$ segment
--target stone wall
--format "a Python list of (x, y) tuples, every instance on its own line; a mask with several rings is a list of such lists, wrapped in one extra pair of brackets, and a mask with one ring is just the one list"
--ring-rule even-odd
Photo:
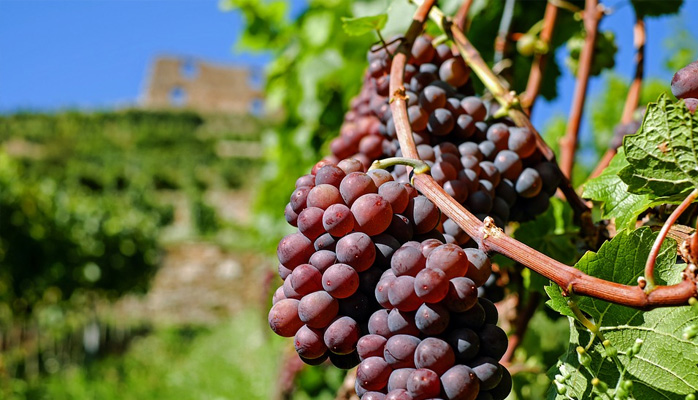
[(141, 101), (143, 107), (156, 109), (183, 108), (205, 113), (227, 113), (244, 114), (254, 111), (261, 112), (261, 92), (252, 87), (252, 72), (246, 68), (217, 65), (191, 58), (160, 57), (155, 59), (150, 71)]

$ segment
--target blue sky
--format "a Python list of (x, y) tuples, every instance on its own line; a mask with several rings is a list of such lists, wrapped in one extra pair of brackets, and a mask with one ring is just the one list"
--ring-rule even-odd
[[(150, 60), (158, 54), (191, 55), (221, 63), (250, 65), (260, 68), (269, 60), (268, 56), (234, 52), (233, 48), (242, 26), (241, 16), (234, 12), (224, 13), (219, 10), (217, 0), (140, 1), (94, 0), (0, 0), (0, 114), (21, 110), (48, 111), (67, 108), (84, 108), (95, 109), (132, 104), (138, 99)], [(668, 82), (673, 74), (663, 69), (666, 41), (671, 38), (675, 27), (682, 24), (698, 39), (698, 26), (689, 20), (688, 15), (698, 15), (698, 0), (686, 0), (680, 17), (650, 18), (647, 23), (648, 37), (647, 75), (660, 77)], [(604, 2), (618, 10), (602, 21), (602, 28), (614, 29), (620, 49), (616, 59), (619, 74), (629, 77), (633, 74), (632, 10), (627, 0)], [(561, 97), (553, 103), (539, 102), (534, 112), (534, 123), (540, 128), (552, 113), (568, 114), (575, 79), (567, 73), (559, 82)], [(602, 89), (600, 79), (593, 79), (590, 86), (590, 94)], [(294, 0), (291, 7), (292, 13), (296, 13), (303, 7), (304, 1)]]

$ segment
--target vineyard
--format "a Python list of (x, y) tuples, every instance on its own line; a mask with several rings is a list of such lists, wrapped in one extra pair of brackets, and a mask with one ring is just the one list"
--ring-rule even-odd
[[(153, 289), (153, 280), (160, 266), (172, 258), (173, 250), (190, 241), (207, 241), (226, 248), (227, 244), (215, 236), (223, 232), (231, 238), (250, 235), (245, 226), (250, 223), (228, 208), (234, 204), (235, 193), (242, 193), (250, 186), (243, 172), (259, 168), (261, 152), (250, 151), (246, 154), (233, 154), (225, 150), (235, 143), (259, 148), (261, 123), (250, 117), (201, 116), (184, 112), (152, 112), (130, 110), (117, 112), (87, 113), (68, 112), (54, 115), (18, 114), (0, 118), (0, 143), (5, 151), (0, 154), (0, 207), (2, 214), (0, 221), (0, 333), (2, 348), (0, 383), (5, 393), (12, 393), (13, 386), (24, 379), (32, 382), (44, 374), (97, 355), (121, 350), (133, 338), (153, 328), (143, 311), (114, 308), (113, 302), (127, 294), (142, 294)], [(91, 345), (80, 337), (88, 332), (97, 334)], [(170, 295), (168, 302), (180, 301)]]

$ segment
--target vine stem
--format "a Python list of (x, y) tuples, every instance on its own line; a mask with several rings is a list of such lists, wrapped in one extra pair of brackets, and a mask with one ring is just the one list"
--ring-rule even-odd
[(520, 293), (517, 305), (517, 312), (515, 320), (514, 329), (513, 333), (509, 337), (509, 343), (507, 349), (500, 362), (510, 364), (516, 350), (521, 343), (530, 321), (538, 307), (539, 304), (542, 297), (539, 292), (531, 292), (528, 300), (524, 307)]
[(603, 13), (603, 9), (599, 5), (597, 0), (586, 0), (583, 18), (586, 35), (583, 47), (580, 54), (577, 78), (569, 119), (565, 136), (560, 140), (560, 166), (562, 171), (567, 177), (571, 179), (578, 139), (579, 130), (581, 123), (590, 73), (599, 22)]
[[(554, 152), (542, 138), (531, 122), (527, 114), (519, 108), (519, 101), (514, 92), (508, 91), (488, 66), (477, 50), (469, 41), (461, 29), (448, 21), (444, 15), (437, 7), (433, 7), (430, 13), (430, 18), (439, 25), (441, 29), (449, 35), (450, 39), (454, 41), (462, 57), (496, 99), (508, 113), (517, 126), (525, 127), (535, 134), (537, 147), (546, 159), (557, 166)], [(563, 173), (560, 188), (574, 211), (576, 219), (584, 226), (590, 225), (585, 222), (590, 219), (590, 209), (574, 190), (566, 176)], [(422, 0), (410, 0), (417, 4), (422, 4)]]
[(656, 259), (660, 251), (661, 246), (671, 227), (686, 209), (698, 196), (698, 189), (694, 189), (672, 213), (666, 221), (663, 226), (654, 242), (648, 257), (645, 267), (645, 271), (644, 278), (647, 284), (646, 290), (650, 292), (655, 289), (654, 272), (654, 268), (656, 263)]
[(506, 50), (507, 41), (513, 17), (516, 0), (506, 0), (503, 13), (500, 22), (498, 34), (495, 40), (495, 46), (494, 63), (496, 64), (500, 62), (504, 59), (504, 54)]
[[(636, 50), (635, 61), (635, 74), (627, 95), (621, 119), (621, 124), (626, 124), (632, 122), (634, 111), (639, 106), (640, 95), (644, 73), (644, 58), (646, 38), (646, 32), (644, 20), (641, 18), (637, 18), (633, 29), (634, 37), (634, 46)], [(617, 148), (623, 142), (614, 140), (614, 144), (605, 152), (594, 171), (590, 174), (589, 178), (593, 178), (599, 176), (610, 163), (617, 152)]]
[[(645, 293), (639, 286), (629, 286), (593, 277), (549, 257), (508, 236), (488, 218), (482, 222), (444, 191), (429, 174), (417, 174), (414, 178), (415, 187), (458, 225), (486, 251), (495, 251), (518, 262), (549, 279), (562, 288), (564, 293), (574, 293), (640, 309), (650, 309), (658, 307), (685, 305), (690, 298), (697, 295), (696, 277), (686, 272), (681, 283), (670, 286), (660, 286), (650, 293)], [(431, 6), (432, 14), (436, 11), (443, 16), (433, 5), (433, 1), (428, 0), (419, 3), (419, 7), (412, 23), (406, 35), (406, 40), (399, 46), (391, 67), (389, 91), (391, 95), (390, 107), (403, 156), (410, 158), (419, 159), (407, 113), (407, 108), (404, 84), (404, 70), (408, 52), (415, 38), (421, 31), (422, 25), (418, 17), (426, 14)], [(466, 38), (457, 27), (452, 27), (453, 31)]]
[[(542, 80), (543, 75), (547, 62), (548, 52), (542, 53), (536, 53), (532, 64), (526, 89), (522, 97), (521, 103), (529, 116), (538, 96)], [(558, 13), (558, 8), (553, 2), (549, 1), (546, 6), (543, 22), (543, 27), (540, 34), (540, 41), (544, 43), (548, 49), (554, 30)]]
[(471, 7), (473, 0), (464, 0), (461, 4), (454, 17), (454, 24), (460, 28), (461, 30), (466, 31), (467, 16)]

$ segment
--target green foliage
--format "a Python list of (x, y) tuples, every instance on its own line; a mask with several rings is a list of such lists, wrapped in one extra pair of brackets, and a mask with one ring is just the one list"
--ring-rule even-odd
[(173, 328), (156, 330), (154, 334), (135, 339), (123, 356), (99, 360), (85, 368), (68, 366), (39, 382), (12, 381), (5, 391), (0, 386), (0, 397), (10, 400), (27, 400), (50, 399), (54, 400), (91, 399), (113, 400), (174, 399), (190, 400), (207, 399), (235, 400), (239, 399), (266, 400), (274, 397), (280, 365), (280, 355), (287, 343), (282, 339), (269, 334), (264, 315), (257, 310), (247, 310), (227, 323), (210, 329)]
[[(698, 44), (688, 30), (683, 22), (679, 25), (674, 27), (672, 34), (665, 40), (664, 45), (670, 55), (665, 61), (665, 67), (668, 71), (675, 72), (684, 67), (698, 58)], [(652, 100), (656, 99), (659, 96), (654, 96)]]
[[(573, 264), (579, 257), (575, 239), (578, 235), (578, 229), (573, 222), (573, 213), (568, 203), (552, 197), (549, 209), (534, 220), (521, 224), (514, 232), (513, 237), (518, 240), (544, 254), (566, 264)], [(535, 272), (527, 270), (521, 273), (525, 278), (526, 288), (543, 292), (543, 286), (548, 284), (549, 280)]]
[(698, 186), (698, 157), (694, 151), (698, 142), (698, 116), (691, 114), (682, 102), (676, 103), (669, 103), (666, 95), (662, 95), (657, 102), (649, 105), (639, 133), (624, 138), (625, 157), (630, 164), (620, 171), (619, 176), (627, 184), (629, 192), (639, 194), (650, 194), (655, 198), (679, 195)]
[(573, 213), (568, 203), (564, 202), (557, 198), (551, 198), (551, 204), (548, 210), (533, 221), (523, 223), (518, 227), (514, 233), (514, 238), (563, 263), (570, 264), (576, 261), (576, 249), (573, 239), (578, 233), (578, 229), (573, 222)]
[[(573, 298), (575, 305), (590, 317), (602, 336), (592, 334), (588, 329), (579, 324), (567, 298), (563, 297), (559, 287), (551, 286), (546, 289), (551, 299), (547, 304), (557, 311), (570, 317), (571, 338), (569, 349), (555, 368), (550, 371), (551, 377), (558, 374), (556, 387), (551, 388), (548, 398), (590, 398), (593, 389), (592, 378), (598, 378), (612, 389), (611, 394), (618, 392), (617, 385), (627, 380), (633, 381), (632, 396), (637, 399), (654, 398), (683, 399), (685, 395), (698, 391), (698, 341), (683, 338), (684, 328), (698, 321), (698, 313), (689, 307), (676, 307), (645, 312), (591, 298)], [(602, 246), (598, 253), (587, 253), (576, 265), (581, 271), (599, 278), (631, 285), (642, 275), (649, 250), (656, 237), (648, 227), (631, 232), (623, 231)], [(686, 265), (676, 265), (676, 243), (671, 239), (663, 243), (656, 264), (656, 275), (661, 284), (674, 284), (681, 280), (680, 272)], [(576, 349), (580, 345), (590, 358), (578, 357)], [(644, 343), (639, 352), (632, 350), (638, 339)], [(603, 340), (608, 340), (611, 345), (603, 346)], [(610, 348), (617, 350), (617, 356), (610, 352)], [(590, 364), (585, 366), (581, 362)]]
[(655, 201), (651, 200), (649, 195), (641, 195), (629, 193), (627, 184), (623, 182), (618, 174), (621, 170), (629, 165), (625, 157), (623, 149), (619, 149), (618, 153), (601, 175), (587, 182), (584, 187), (583, 197), (597, 202), (601, 204), (602, 218), (607, 219), (615, 219), (616, 229), (633, 229), (639, 215), (647, 209), (656, 205), (664, 204), (662, 201)]
[(280, 212), (288, 201), (296, 178), (308, 172), (311, 166), (322, 157), (324, 144), (336, 136), (349, 100), (359, 90), (362, 74), (366, 64), (366, 51), (375, 39), (369, 35), (353, 37), (345, 34), (339, 17), (353, 15), (350, 1), (314, 1), (295, 21), (289, 21), (275, 13), (281, 7), (275, 2), (251, 1), (228, 1), (227, 6), (239, 9), (245, 16), (246, 26), (240, 46), (249, 49), (263, 49), (272, 53), (274, 60), (267, 70), (266, 91), (266, 106), (270, 114), (278, 116), (272, 131), (267, 133), (266, 166), (262, 173), (256, 209), (260, 220), (257, 225), (270, 232), (269, 247), (275, 246), (276, 239), (287, 229)]
[[(497, 35), (499, 23), (504, 9), (505, 1), (486, 0), (474, 3), (469, 14), (469, 18), (471, 22), (468, 33), (468, 37), (485, 60), (492, 60), (494, 55), (493, 40)], [(546, 2), (517, 2), (515, 7), (510, 32), (526, 32), (541, 19), (544, 14)], [(582, 28), (582, 24), (570, 12), (559, 12), (555, 32), (547, 50), (552, 54)], [(511, 76), (512, 89), (519, 93), (525, 90), (533, 57), (521, 55), (512, 48), (507, 55), (512, 60), (512, 66), (503, 74)], [(540, 95), (547, 100), (554, 100), (558, 95), (556, 82), (561, 73), (560, 65), (555, 57), (548, 57), (544, 76), (540, 89)], [(585, 2), (576, 0), (569, 2), (583, 8)], [(449, 11), (444, 5), (444, 11)], [(461, 2), (454, 2), (457, 6)]]
[(65, 186), (59, 181), (47, 177), (39, 179), (31, 176), (27, 169), (5, 155), (0, 155), (0, 195), (0, 207), (6, 217), (0, 219), (0, 273), (8, 284), (0, 294), (0, 300), (12, 305), (15, 312), (21, 313), (31, 310), (31, 305), (41, 299), (48, 289), (57, 289), (61, 297), (67, 298), (78, 288), (102, 289), (117, 294), (129, 290), (143, 290), (154, 270), (158, 257), (157, 235), (159, 228), (169, 220), (171, 211), (156, 204), (147, 192), (131, 192), (110, 197), (94, 196), (88, 189)]
[[(157, 265), (160, 251), (159, 239), (162, 228), (174, 220), (173, 208), (164, 201), (163, 191), (182, 190), (189, 194), (194, 208), (195, 225), (201, 234), (209, 234), (220, 227), (214, 210), (200, 199), (204, 190), (237, 188), (245, 182), (245, 177), (258, 162), (252, 159), (224, 158), (218, 155), (221, 143), (230, 140), (255, 140), (257, 122), (245, 117), (238, 118), (235, 126), (211, 116), (215, 129), (197, 114), (129, 110), (86, 114), (67, 112), (54, 115), (20, 114), (0, 117), (0, 142), (7, 154), (0, 154), (0, 205), (4, 217), (0, 221), (0, 305), (11, 305), (14, 313), (31, 312), (33, 305), (49, 293), (61, 300), (69, 299), (76, 290), (95, 290), (113, 297), (132, 290), (144, 290)], [(249, 131), (229, 128), (246, 126)]]
[[(598, 93), (589, 101), (590, 116), (590, 131), (594, 133), (584, 141), (584, 148), (593, 148), (595, 155), (593, 161), (596, 162), (607, 150), (614, 134), (614, 130), (621, 120), (626, 96), (629, 89), (629, 85), (624, 78), (612, 71), (608, 71), (602, 75), (604, 90)], [(654, 101), (662, 94), (670, 90), (668, 83), (655, 79), (647, 78), (643, 80), (639, 102), (638, 110), (644, 110), (647, 103)], [(638, 121), (643, 117), (637, 116)]]
[[(615, 64), (614, 58), (618, 48), (615, 42), (615, 34), (611, 31), (604, 31), (597, 34), (592, 62), (590, 72), (591, 76), (599, 75), (604, 69), (612, 69)], [(569, 54), (566, 60), (567, 65), (576, 77), (579, 65), (579, 60), (586, 36), (584, 30), (571, 38), (567, 43), (567, 47)]]
[(343, 24), (342, 27), (346, 34), (352, 36), (360, 36), (373, 31), (380, 31), (385, 27), (388, 17), (386, 13), (373, 16), (369, 16), (356, 18), (348, 18), (342, 17), (341, 20)]

